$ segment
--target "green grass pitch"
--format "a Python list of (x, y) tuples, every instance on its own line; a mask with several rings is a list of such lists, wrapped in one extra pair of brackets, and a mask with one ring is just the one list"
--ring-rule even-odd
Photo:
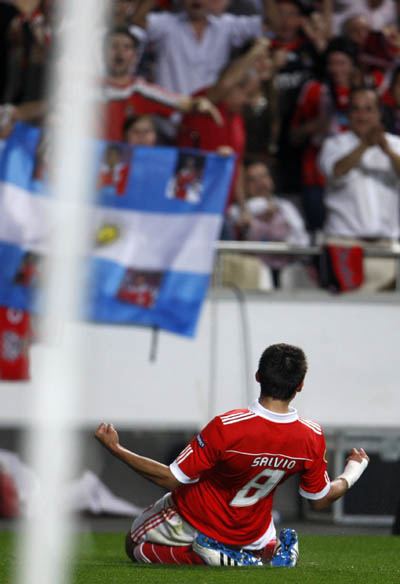
[[(400, 584), (400, 537), (382, 536), (300, 536), (300, 561), (298, 567), (292, 569), (278, 568), (219, 568), (196, 566), (139, 565), (131, 563), (124, 555), (123, 549), (125, 534), (111, 533), (89, 533), (76, 536), (77, 556), (72, 563), (74, 567), (71, 584), (177, 584), (248, 584), (290, 583), (303, 584), (392, 584)], [(14, 535), (3, 531), (0, 535), (0, 584), (14, 584), (13, 567), (15, 561), (14, 548)]]

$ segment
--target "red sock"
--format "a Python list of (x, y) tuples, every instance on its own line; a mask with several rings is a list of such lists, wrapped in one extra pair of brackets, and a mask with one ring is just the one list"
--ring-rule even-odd
[(264, 562), (268, 562), (272, 559), (276, 545), (276, 540), (271, 540), (266, 546), (263, 551), (263, 556), (262, 558)]
[(190, 545), (184, 546), (171, 546), (155, 544), (146, 542), (146, 543), (139, 544), (134, 548), (133, 553), (136, 560), (141, 563), (155, 563), (176, 564), (205, 565), (205, 562), (192, 549)]

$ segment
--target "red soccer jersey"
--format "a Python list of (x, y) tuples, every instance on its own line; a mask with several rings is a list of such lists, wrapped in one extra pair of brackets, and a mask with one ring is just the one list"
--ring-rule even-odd
[(121, 196), (125, 193), (126, 185), (129, 173), (129, 167), (127, 164), (119, 163), (113, 168), (105, 164), (101, 166), (99, 174), (97, 188), (100, 189), (107, 186), (115, 186), (115, 190), (116, 194)]
[[(348, 87), (335, 86), (332, 95), (327, 85), (315, 80), (312, 80), (305, 84), (298, 99), (291, 124), (292, 128), (296, 128), (303, 123), (316, 119), (322, 115), (329, 124), (326, 130), (327, 134), (331, 135), (339, 133), (348, 129), (347, 109), (349, 100), (350, 90)], [(316, 133), (310, 136), (304, 150), (302, 164), (302, 175), (303, 185), (307, 186), (324, 185), (325, 179), (318, 169), (317, 160), (321, 144), (323, 140), (326, 136), (322, 133)]]
[(176, 177), (175, 196), (178, 199), (185, 200), (187, 197), (187, 192), (189, 187), (195, 182), (198, 177), (198, 173), (194, 171), (183, 170), (178, 173)]
[(293, 409), (287, 414), (278, 414), (265, 409), (256, 401), (248, 409), (234, 410), (216, 417), (196, 436), (171, 465), (171, 470), (176, 478), (184, 484), (173, 492), (173, 499), (178, 512), (193, 526), (210, 537), (227, 544), (244, 546), (260, 539), (267, 531), (270, 524), (274, 492), (277, 486), (296, 473), (300, 473), (300, 494), (308, 499), (320, 499), (329, 492), (330, 484), (326, 469), (325, 442), (321, 428), (318, 424), (298, 417), (297, 411)]
[[(245, 153), (246, 141), (246, 133), (244, 120), (241, 114), (230, 112), (224, 102), (219, 102), (217, 107), (223, 119), (223, 126), (218, 126), (212, 118), (198, 113), (188, 114), (183, 117), (177, 138), (176, 144), (180, 147), (193, 148), (197, 148), (201, 150), (215, 152), (222, 146), (230, 146), (237, 156), (235, 166), (234, 175), (232, 181), (230, 195), (227, 204), (228, 207), (233, 201), (236, 182), (238, 178), (238, 172), (239, 164), (243, 159)], [(197, 96), (207, 94), (205, 89), (194, 94)]]
[(118, 295), (118, 299), (146, 308), (151, 308), (155, 301), (155, 293), (147, 286), (135, 286), (131, 288), (127, 287), (119, 291)]
[(157, 114), (161, 116), (168, 117), (174, 112), (179, 105), (181, 98), (180, 94), (174, 94), (159, 86), (147, 82), (139, 78), (133, 78), (130, 82), (124, 86), (119, 86), (109, 83), (104, 86), (103, 100), (105, 102), (103, 114), (104, 118), (104, 122), (101, 135), (105, 139), (115, 141), (122, 141), (122, 136), (124, 123), (128, 117), (135, 115)]

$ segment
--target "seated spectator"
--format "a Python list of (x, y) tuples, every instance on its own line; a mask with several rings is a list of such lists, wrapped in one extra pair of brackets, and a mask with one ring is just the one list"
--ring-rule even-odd
[[(353, 91), (350, 98), (349, 113), (349, 130), (328, 138), (324, 141), (319, 159), (320, 167), (327, 180), (325, 200), (327, 214), (324, 229), (328, 242), (343, 248), (367, 245), (390, 249), (392, 243), (398, 240), (400, 234), (399, 207), (400, 165), (400, 138), (384, 131), (380, 121), (380, 102), (377, 93), (371, 89), (360, 88)], [(364, 260), (364, 289), (379, 290), (384, 289), (391, 284), (395, 276), (396, 264), (395, 260), (368, 258)]]
[[(174, 13), (164, 11), (156, 13), (150, 12), (156, 4), (156, 0), (142, 0), (132, 17), (131, 22), (146, 29), (148, 40), (155, 55), (154, 82), (172, 91), (176, 91), (188, 95), (214, 84), (229, 61), (233, 49), (240, 47), (263, 34), (262, 19), (260, 15), (246, 16), (236, 16), (224, 13), (217, 16), (210, 14), (210, 0), (182, 0), (182, 12)], [(268, 0), (263, 0), (266, 12)]]
[(242, 115), (243, 107), (249, 103), (259, 87), (259, 79), (256, 70), (252, 67), (261, 55), (265, 53), (268, 47), (268, 39), (258, 39), (254, 45), (241, 57), (237, 59), (229, 66), (216, 84), (202, 92), (215, 104), (224, 122), (222, 126), (217, 126), (211, 118), (200, 117), (196, 114), (184, 116), (179, 131), (177, 141), (178, 146), (201, 149), (207, 151), (215, 151), (226, 154), (233, 153), (237, 155), (235, 173), (228, 205), (236, 198), (236, 202), (243, 208), (244, 204), (244, 194), (242, 178), (242, 162), (245, 151), (246, 138), (244, 121)]
[(133, 146), (155, 146), (157, 143), (157, 131), (156, 126), (151, 116), (147, 115), (143, 115), (141, 116), (130, 116), (125, 122), (123, 128), (123, 141), (128, 143)]
[[(295, 206), (289, 200), (274, 195), (274, 184), (267, 165), (261, 161), (254, 161), (247, 166), (245, 172), (245, 185), (247, 197), (246, 204), (246, 218), (241, 220), (237, 206), (232, 208), (231, 213), (239, 231), (239, 238), (243, 240), (258, 241), (285, 242), (297, 246), (305, 246), (309, 244), (309, 237), (306, 231), (304, 221)], [(259, 258), (271, 269), (275, 286), (279, 287), (281, 270), (293, 261), (292, 257), (263, 254)]]
[(219, 124), (221, 118), (210, 102), (204, 97), (192, 98), (170, 92), (158, 86), (149, 83), (132, 75), (135, 66), (137, 41), (126, 28), (115, 28), (106, 36), (105, 49), (106, 78), (104, 82), (102, 99), (105, 103), (103, 114), (104, 118), (104, 126), (102, 130), (102, 136), (107, 139), (117, 141), (122, 139), (122, 132), (125, 119), (132, 114), (157, 114), (168, 117), (176, 110), (182, 113), (197, 112), (203, 115), (212, 115)]
[(336, 134), (347, 129), (348, 125), (347, 111), (350, 93), (353, 88), (360, 84), (360, 74), (357, 58), (357, 46), (350, 40), (345, 37), (336, 37), (330, 41), (325, 56), (324, 77), (322, 81), (312, 80), (305, 84), (298, 100), (294, 113), (291, 126), (291, 138), (294, 143), (304, 147), (302, 158), (302, 202), (308, 229), (313, 233), (323, 228), (325, 212), (323, 199), (324, 185), (324, 178), (319, 171), (317, 165), (317, 158), (322, 142), (327, 136)]

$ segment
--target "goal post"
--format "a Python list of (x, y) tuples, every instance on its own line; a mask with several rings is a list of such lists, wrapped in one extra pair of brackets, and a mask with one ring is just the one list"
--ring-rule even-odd
[(27, 460), (39, 479), (40, 491), (30, 517), (21, 522), (16, 580), (18, 584), (64, 584), (69, 581), (71, 530), (74, 520), (68, 509), (65, 488), (77, 469), (79, 461), (78, 431), (80, 410), (85, 392), (85, 382), (81, 365), (86, 349), (77, 326), (83, 295), (83, 259), (88, 249), (88, 236), (91, 170), (94, 166), (92, 142), (90, 137), (94, 135), (95, 117), (96, 67), (93, 39), (99, 39), (104, 27), (108, 5), (107, 0), (63, 0), (55, 3), (58, 11), (55, 17), (52, 42), (53, 50), (53, 64), (49, 83), (50, 113), (46, 130), (51, 138), (51, 157), (49, 163), (49, 172), (52, 194), (51, 215), (48, 222), (52, 227), (49, 258), (45, 261), (43, 281), (44, 301), (39, 338), (42, 345), (38, 372), (33, 381), (32, 411), (29, 425), (26, 429), (24, 441)]

